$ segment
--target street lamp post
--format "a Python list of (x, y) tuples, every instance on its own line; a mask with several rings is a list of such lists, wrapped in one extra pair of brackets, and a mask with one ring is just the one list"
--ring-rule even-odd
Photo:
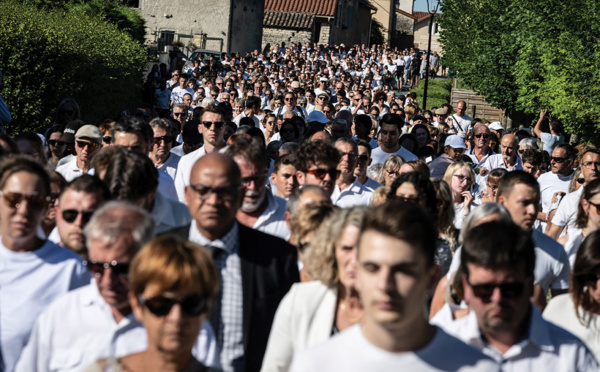
[[(424, 90), (423, 105), (422, 109), (426, 111), (427, 94), (428, 90), (429, 70), (431, 47), (432, 28), (433, 22), (434, 17), (436, 13), (436, 7), (429, 11), (430, 16), (428, 28), (428, 46), (426, 60), (426, 66), (425, 85)], [(429, 10), (429, 0), (427, 0), (427, 9)]]

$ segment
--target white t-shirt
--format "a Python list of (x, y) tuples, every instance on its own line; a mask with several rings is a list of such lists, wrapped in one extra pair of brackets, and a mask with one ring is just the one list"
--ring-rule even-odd
[(413, 372), (458, 371), (499, 371), (499, 366), (493, 361), (476, 350), (444, 332), (441, 328), (436, 328), (435, 337), (424, 347), (415, 351), (399, 353), (394, 353), (383, 350), (370, 343), (363, 335), (359, 324), (355, 325), (340, 333), (325, 342), (308, 349), (300, 353), (294, 358), (290, 371), (295, 372), (322, 371), (337, 371), (344, 372), (361, 371), (409, 371)]
[(287, 241), (290, 236), (290, 231), (284, 218), (286, 207), (286, 201), (283, 199), (275, 196), (267, 190), (265, 190), (265, 194), (268, 201), (268, 205), (264, 212), (259, 217), (252, 228), (259, 231), (276, 236)]
[[(551, 172), (548, 172), (541, 175), (537, 180), (540, 186), (542, 209), (542, 213), (548, 214), (552, 209), (552, 198), (555, 193), (558, 192), (568, 193), (568, 190), (573, 173), (567, 177), (563, 177)], [(546, 223), (541, 222), (542, 231), (545, 231)]]
[(553, 217), (552, 222), (554, 225), (561, 226), (566, 226), (566, 228), (562, 234), (566, 232), (570, 235), (580, 230), (576, 225), (576, 221), (579, 202), (584, 188), (580, 187), (579, 189), (564, 196), (559, 205)]
[[(56, 168), (56, 172), (57, 172), (63, 176), (67, 182), (70, 182), (76, 178), (86, 173), (79, 169), (77, 165), (77, 158), (73, 157), (71, 161), (62, 165), (61, 165)], [(94, 168), (90, 168), (87, 173), (88, 174), (93, 176), (95, 172)]]
[(452, 118), (452, 121), (454, 126), (458, 132), (457, 134), (464, 134), (468, 133), (469, 129), (471, 128), (472, 118), (467, 115), (462, 116), (462, 117), (456, 114), (453, 115), (448, 118)]
[(168, 174), (174, 181), (176, 173), (176, 172), (178, 164), (181, 158), (182, 157), (174, 153), (170, 153), (170, 154), (166, 162), (161, 165), (162, 166), (157, 167), (157, 169), (161, 170)]
[(370, 206), (373, 196), (373, 192), (360, 183), (356, 177), (353, 182), (349, 187), (342, 191), (340, 189), (338, 185), (336, 185), (332, 194), (331, 199), (334, 205), (343, 208), (350, 208), (356, 206)]
[(192, 169), (195, 162), (207, 153), (204, 146), (200, 148), (181, 157), (179, 162), (174, 181), (174, 183), (177, 195), (179, 201), (185, 204), (185, 186), (188, 186)]
[(8, 249), (0, 243), (0, 300), (0, 346), (4, 371), (12, 371), (29, 337), (35, 320), (42, 311), (57, 298), (71, 290), (87, 285), (91, 281), (91, 276), (87, 269), (83, 266), (80, 257), (73, 252), (47, 240), (41, 248), (31, 252), (16, 252)]
[(418, 160), (418, 157), (413, 154), (401, 146), (396, 152), (392, 153), (388, 153), (383, 151), (381, 147), (378, 147), (372, 150), (371, 156), (372, 160), (372, 165), (380, 163), (384, 163), (388, 156), (393, 154), (401, 156), (405, 161), (409, 161)]
[(579, 228), (577, 231), (569, 231), (568, 241), (566, 243), (564, 248), (567, 254), (569, 261), (571, 267), (573, 267), (575, 260), (577, 252), (580, 246), (585, 238), (582, 234), (582, 232)]

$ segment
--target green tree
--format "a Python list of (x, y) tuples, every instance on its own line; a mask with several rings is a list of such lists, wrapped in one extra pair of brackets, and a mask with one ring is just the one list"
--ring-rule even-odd
[(472, 88), (485, 96), (492, 105), (506, 109), (510, 112), (518, 111), (536, 117), (540, 109), (548, 109), (563, 122), (569, 133), (577, 133), (587, 140), (599, 143), (600, 120), (596, 109), (600, 103), (600, 88), (599, 37), (600, 5), (595, 0), (582, 0), (577, 2), (520, 0), (445, 0), (442, 4), (443, 17), (441, 21), (444, 50), (444, 63), (457, 73)]
[(56, 108), (61, 99), (71, 96), (80, 104), (83, 121), (97, 124), (104, 119), (115, 116), (122, 108), (129, 108), (139, 103), (143, 70), (146, 60), (144, 47), (129, 35), (101, 18), (89, 15), (80, 9), (57, 9), (48, 11), (40, 10), (12, 0), (1, 0), (0, 5), (0, 43), (3, 47), (3, 52), (0, 56), (0, 68), (4, 73), (4, 85), (0, 88), (0, 93), (10, 109), (14, 119), (7, 129), (13, 133), (29, 130), (41, 130), (53, 122)]
[(380, 22), (373, 18), (371, 22), (371, 24), (370, 45), (383, 45), (385, 42), (385, 38), (383, 32), (383, 26)]

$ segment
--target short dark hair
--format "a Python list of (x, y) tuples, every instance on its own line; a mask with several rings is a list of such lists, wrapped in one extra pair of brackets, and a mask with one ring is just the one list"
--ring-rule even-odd
[(539, 166), (542, 164), (542, 160), (543, 160), (541, 152), (537, 150), (532, 149), (528, 149), (523, 152), (523, 153), (521, 157), (522, 161), (523, 164), (528, 163), (534, 166)]
[(562, 134), (564, 130), (564, 126), (563, 125), (560, 121), (556, 119), (552, 119), (549, 124), (550, 128), (556, 133), (558, 134)]
[(575, 159), (576, 153), (577, 155), (577, 150), (571, 145), (566, 143), (562, 143), (555, 147), (555, 149), (561, 149), (565, 150), (565, 155), (567, 158), (572, 160)]
[(438, 233), (430, 213), (420, 206), (413, 203), (405, 203), (398, 200), (392, 200), (384, 203), (369, 210), (366, 214), (361, 230), (361, 234), (368, 230), (373, 230), (400, 240), (406, 241), (414, 248), (420, 251), (425, 256), (427, 268), (433, 266)]
[(494, 221), (477, 226), (468, 231), (465, 236), (462, 249), (460, 267), (464, 275), (469, 278), (468, 264), (470, 263), (490, 269), (512, 268), (517, 267), (521, 261), (524, 265), (525, 276), (533, 278), (535, 263), (535, 247), (530, 233), (527, 232), (512, 222)]
[(337, 149), (333, 146), (323, 141), (318, 140), (316, 141), (307, 141), (302, 143), (296, 154), (296, 169), (302, 172), (306, 172), (311, 164), (316, 164), (320, 162), (336, 164), (340, 161), (340, 155)]
[(25, 172), (33, 174), (40, 178), (42, 185), (44, 196), (48, 196), (50, 192), (50, 177), (45, 167), (37, 161), (26, 155), (15, 155), (10, 157), (2, 159), (0, 162), (0, 189), (4, 188), (9, 178), (13, 175), (20, 172)]
[(103, 180), (107, 185), (112, 195), (115, 200), (126, 200), (134, 203), (153, 192), (157, 189), (159, 175), (157, 169), (147, 155), (136, 151), (121, 151), (114, 154), (108, 166)]
[(411, 183), (424, 201), (425, 201), (426, 207), (431, 214), (432, 218), (437, 218), (437, 193), (430, 179), (420, 172), (414, 171), (413, 172), (403, 173), (396, 178), (391, 185), (387, 196), (387, 200), (392, 200), (397, 198), (396, 193), (397, 189), (404, 183)]
[(540, 191), (539, 185), (534, 176), (524, 171), (514, 171), (508, 173), (500, 179), (497, 195), (497, 197), (503, 196), (507, 197), (512, 191), (514, 187), (518, 184), (524, 184), (533, 188), (537, 191), (538, 195)]
[(404, 121), (403, 121), (401, 116), (397, 114), (390, 114), (388, 113), (383, 116), (381, 120), (381, 126), (385, 124), (389, 125), (393, 125), (397, 126), (398, 130), (400, 131), (404, 125)]
[(111, 193), (108, 187), (101, 179), (94, 175), (95, 176), (85, 174), (76, 178), (69, 183), (62, 190), (59, 199), (64, 195), (64, 193), (70, 190), (77, 192), (84, 192), (88, 194), (94, 194), (101, 198), (103, 203), (111, 199)]
[(354, 118), (354, 126), (356, 133), (357, 137), (362, 139), (366, 139), (370, 133), (372, 129), (373, 123), (371, 119), (368, 115), (359, 115)]
[(262, 166), (266, 172), (267, 166), (267, 160), (266, 149), (258, 140), (251, 137), (249, 138), (242, 136), (236, 136), (232, 144), (225, 149), (224, 153), (234, 159), (237, 158), (241, 158), (246, 160), (257, 166)]
[(134, 133), (140, 136), (146, 143), (146, 145), (152, 143), (153, 139), (153, 131), (149, 124), (142, 119), (138, 117), (134, 116), (124, 116), (117, 121), (113, 126), (112, 131), (112, 135), (115, 139), (115, 133), (118, 132)]
[(371, 155), (372, 149), (369, 143), (365, 140), (359, 138), (355, 140), (355, 141), (357, 145), (358, 146), (366, 147), (369, 158)]
[(287, 155), (285, 155), (277, 158), (277, 159), (274, 164), (273, 173), (277, 173), (282, 166), (287, 165), (291, 165), (295, 167), (295, 161), (296, 163), (295, 155), (291, 154)]
[(246, 99), (246, 108), (251, 108), (255, 106), (256, 106), (260, 107), (261, 101), (259, 97), (253, 96), (251, 96)]

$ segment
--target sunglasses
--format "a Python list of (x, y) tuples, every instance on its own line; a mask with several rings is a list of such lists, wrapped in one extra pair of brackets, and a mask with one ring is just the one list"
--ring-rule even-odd
[(8, 192), (0, 191), (0, 194), (4, 199), (7, 205), (11, 208), (19, 208), (21, 204), (26, 199), (28, 203), (33, 209), (40, 209), (46, 206), (48, 202), (48, 198), (43, 196), (38, 193), (32, 193), (28, 194), (16, 192)]
[(83, 265), (87, 267), (96, 277), (102, 277), (106, 269), (110, 268), (111, 272), (119, 276), (127, 276), (129, 272), (130, 263), (119, 263), (113, 260), (110, 263), (106, 262), (102, 262), (89, 259), (91, 260), (84, 260)]
[(174, 111), (173, 116), (174, 117), (179, 117), (183, 115), (185, 115), (185, 113), (183, 112), (175, 113)]
[(225, 122), (221, 121), (217, 121), (213, 122), (209, 121), (202, 121), (202, 125), (207, 129), (210, 129), (213, 124), (217, 130), (222, 128), (224, 126)]
[(87, 147), (91, 150), (95, 150), (98, 146), (98, 144), (94, 142), (88, 142), (80, 141), (76, 141), (76, 144), (79, 148), (84, 149)]
[(196, 194), (199, 200), (204, 201), (213, 193), (216, 195), (219, 200), (228, 202), (234, 200), (237, 196), (240, 186), (236, 185), (225, 186), (221, 187), (213, 188), (199, 184), (194, 185), (189, 186)]
[(551, 161), (553, 161), (557, 163), (562, 163), (568, 160), (568, 158), (562, 157), (551, 157)]
[(412, 203), (419, 203), (421, 199), (419, 196), (408, 196), (410, 197), (402, 196), (395, 196), (394, 199), (398, 200), (405, 203), (409, 202)]
[(154, 144), (159, 145), (163, 141), (166, 143), (170, 143), (173, 141), (173, 137), (171, 136), (162, 136), (160, 137), (154, 137), (153, 140)]
[(369, 156), (367, 155), (363, 155), (365, 154), (361, 155), (357, 158), (362, 162), (367, 162), (369, 160)]
[(307, 171), (307, 173), (312, 175), (319, 179), (319, 180), (323, 180), (328, 173), (332, 179), (338, 179), (341, 174), (341, 171), (336, 168), (326, 169), (316, 168), (318, 169), (312, 169)]
[(110, 144), (112, 141), (112, 137), (110, 136), (104, 136), (102, 139), (103, 142), (107, 144)]
[(600, 204), (596, 204), (591, 202), (588, 200), (586, 201), (591, 205), (592, 205), (596, 208), (596, 212), (599, 216), (600, 214)]
[(61, 146), (61, 147), (66, 145), (66, 142), (57, 140), (49, 140), (48, 142), (50, 146)]
[(82, 216), (82, 221), (83, 225), (87, 224), (91, 218), (94, 212), (95, 211), (80, 211), (73, 209), (66, 209), (62, 211), (62, 217), (65, 221), (69, 223), (73, 223), (81, 213)]
[(519, 297), (523, 293), (524, 287), (524, 282), (506, 282), (504, 283), (474, 284), (469, 283), (474, 295), (479, 298), (484, 299), (490, 299), (494, 292), (496, 288), (499, 288), (503, 297), (509, 299), (513, 299)]
[(342, 152), (340, 151), (339, 153), (341, 158), (342, 158), (347, 155), (348, 155), (349, 159), (357, 158), (356, 157), (357, 155), (355, 153), (351, 152)]
[(251, 183), (254, 183), (256, 186), (265, 182), (265, 176), (256, 176), (254, 177), (246, 177), (242, 178), (242, 184), (247, 187), (251, 185)]
[(169, 314), (173, 306), (176, 304), (180, 305), (182, 313), (188, 316), (197, 316), (207, 311), (209, 302), (207, 297), (197, 295), (192, 295), (175, 299), (161, 296), (157, 296), (149, 298), (145, 298), (141, 296), (138, 297), (140, 304), (148, 309), (153, 314), (159, 317), (165, 316)]
[(483, 137), (485, 139), (489, 139), (490, 137), (490, 135), (486, 133), (481, 133), (479, 134), (475, 134), (475, 137), (478, 138), (479, 138)]

